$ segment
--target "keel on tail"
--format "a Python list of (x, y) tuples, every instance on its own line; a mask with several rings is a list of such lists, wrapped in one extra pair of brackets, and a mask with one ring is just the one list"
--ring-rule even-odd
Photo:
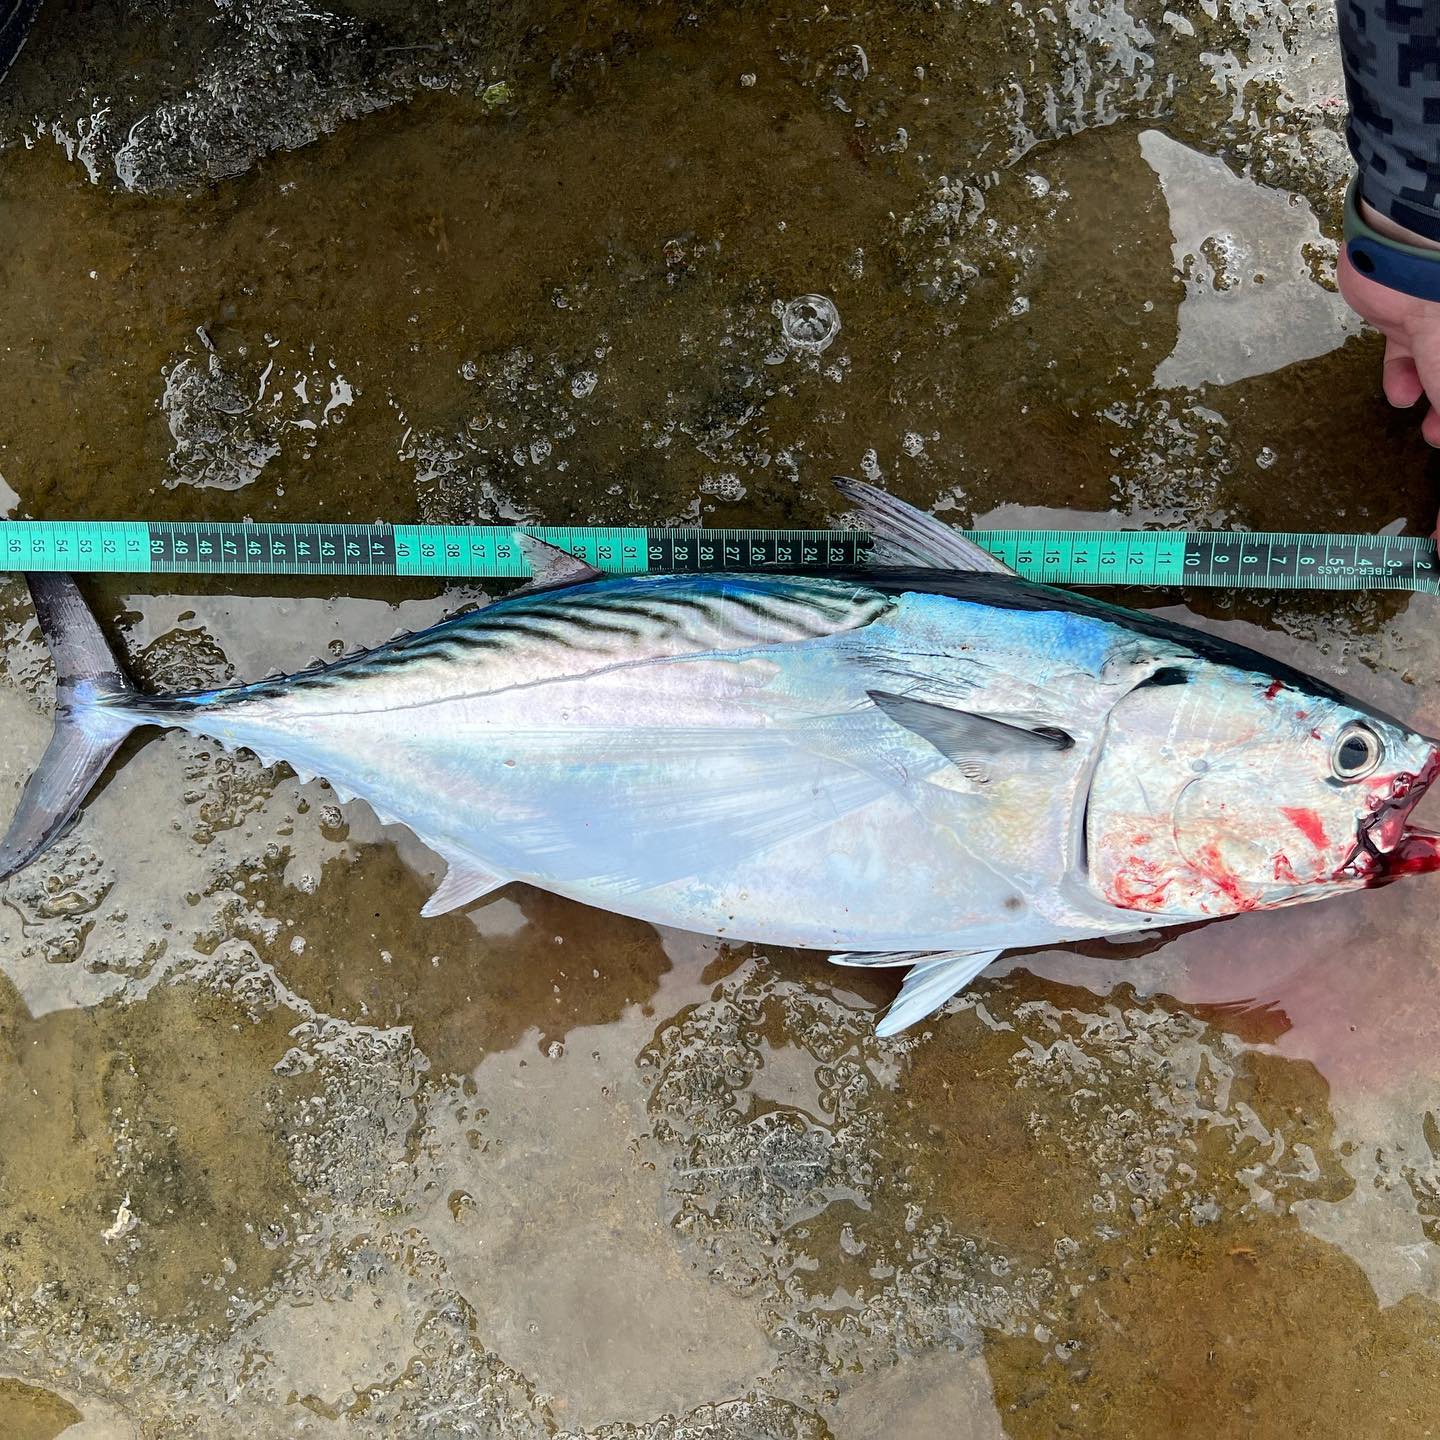
[(69, 575), (39, 573), (27, 575), (40, 626), (53, 658), (57, 674), (54, 732), (38, 766), (26, 783), (10, 827), (0, 845), (0, 879), (8, 877), (41, 855), (58, 837), (99, 779), (124, 737), (145, 719), (126, 713), (123, 702), (137, 694)]

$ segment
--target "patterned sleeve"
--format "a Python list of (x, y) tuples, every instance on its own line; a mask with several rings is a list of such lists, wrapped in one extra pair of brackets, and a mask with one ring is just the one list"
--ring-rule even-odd
[(1440, 241), (1440, 4), (1435, 0), (1338, 0), (1338, 17), (1350, 110), (1348, 144), (1360, 170), (1362, 196), (1376, 209), (1400, 225)]

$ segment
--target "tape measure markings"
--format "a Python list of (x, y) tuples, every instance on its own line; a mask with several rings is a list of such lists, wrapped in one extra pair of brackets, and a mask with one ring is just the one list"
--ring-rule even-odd
[[(122, 573), (289, 574), (520, 578), (530, 573), (512, 527), (222, 522), (0, 521), (0, 569)], [(1434, 540), (1421, 537), (1284, 532), (1065, 531), (1061, 530), (963, 531), (1027, 578), (1055, 585), (1096, 586), (1116, 585), (1320, 589), (1394, 589), (1440, 593), (1440, 565)], [(526, 528), (611, 574), (692, 573), (765, 569), (844, 570), (864, 563), (870, 540), (862, 531), (776, 530), (570, 526)]]

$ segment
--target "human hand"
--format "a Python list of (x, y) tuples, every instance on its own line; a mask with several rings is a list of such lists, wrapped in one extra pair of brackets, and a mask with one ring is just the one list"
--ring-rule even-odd
[[(1411, 408), (1425, 395), (1430, 404), (1420, 429), (1427, 443), (1440, 449), (1440, 302), (1419, 298), (1386, 286), (1358, 272), (1341, 246), (1337, 275), (1340, 293), (1353, 310), (1387, 337), (1381, 382), (1384, 392), (1392, 407)], [(1361, 210), (1366, 223), (1392, 238), (1440, 252), (1440, 244), (1395, 224), (1362, 202)]]

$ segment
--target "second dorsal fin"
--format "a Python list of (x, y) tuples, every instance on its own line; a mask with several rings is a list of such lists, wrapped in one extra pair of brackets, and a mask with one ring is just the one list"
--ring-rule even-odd
[(1004, 563), (949, 526), (901, 500), (873, 486), (849, 477), (836, 476), (833, 481), (842, 495), (854, 505), (864, 528), (875, 537), (878, 563), (914, 564), (927, 568), (1015, 575)]
[(528, 532), (516, 530), (514, 536), (533, 572), (533, 577), (520, 591), (527, 591), (581, 584), (604, 578), (604, 573), (558, 546)]

